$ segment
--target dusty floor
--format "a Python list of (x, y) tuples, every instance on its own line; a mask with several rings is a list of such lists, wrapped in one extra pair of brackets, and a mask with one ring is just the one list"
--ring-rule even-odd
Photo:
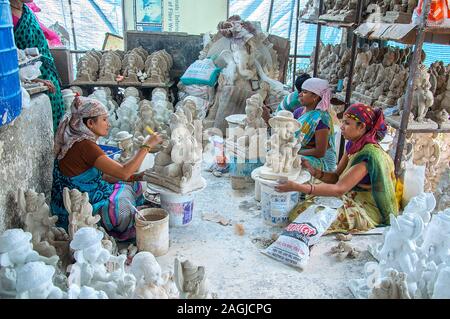
[[(221, 298), (354, 298), (347, 286), (350, 279), (358, 279), (362, 277), (364, 264), (368, 261), (374, 260), (366, 249), (369, 243), (382, 242), (383, 236), (379, 235), (354, 236), (351, 243), (362, 251), (357, 259), (347, 259), (341, 262), (337, 261), (335, 257), (327, 254), (330, 249), (338, 243), (333, 236), (325, 236), (313, 247), (307, 269), (302, 272), (263, 255), (260, 251), (274, 233), (279, 234), (282, 230), (265, 224), (253, 196), (255, 187), (251, 184), (245, 191), (236, 191), (231, 189), (230, 177), (217, 177), (203, 170), (202, 175), (207, 179), (207, 188), (195, 195), (193, 221), (185, 227), (170, 228), (170, 248), (167, 254), (157, 258), (163, 269), (173, 266), (174, 257), (187, 258), (198, 265), (205, 265), (210, 289)], [(210, 221), (202, 220), (202, 214), (216, 212), (227, 219), (231, 219), (233, 224), (239, 223), (244, 226), (245, 232), (243, 236), (236, 235), (234, 225), (226, 226)]]

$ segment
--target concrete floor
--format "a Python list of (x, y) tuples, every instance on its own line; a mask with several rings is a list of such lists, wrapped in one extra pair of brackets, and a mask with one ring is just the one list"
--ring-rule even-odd
[[(368, 244), (382, 242), (384, 236), (378, 235), (354, 236), (350, 243), (362, 251), (357, 259), (347, 259), (341, 262), (337, 261), (335, 257), (327, 254), (330, 249), (338, 243), (333, 236), (323, 236), (313, 248), (307, 268), (303, 272), (263, 255), (260, 250), (268, 245), (273, 234), (280, 234), (281, 228), (272, 227), (264, 223), (259, 205), (254, 199), (254, 185), (250, 184), (246, 190), (240, 191), (232, 190), (229, 176), (216, 177), (203, 170), (202, 175), (207, 181), (207, 187), (195, 195), (193, 221), (185, 227), (171, 227), (169, 231), (170, 237), (170, 248), (168, 254), (156, 258), (164, 270), (173, 267), (174, 258), (189, 259), (195, 264), (205, 266), (210, 288), (220, 298), (354, 298), (346, 284), (352, 279), (363, 278), (363, 267), (366, 262), (374, 260), (367, 250)], [(226, 226), (202, 219), (202, 214), (217, 212), (227, 219), (231, 219), (233, 225)], [(235, 223), (243, 224), (245, 232), (241, 237), (235, 231)]]

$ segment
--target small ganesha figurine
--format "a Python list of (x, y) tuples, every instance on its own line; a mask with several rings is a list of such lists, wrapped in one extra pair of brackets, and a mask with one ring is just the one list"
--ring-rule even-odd
[(416, 249), (416, 245), (415, 241), (421, 236), (424, 228), (424, 223), (421, 217), (415, 214), (406, 214), (396, 217), (391, 213), (390, 218), (391, 226), (385, 236), (385, 241), (383, 246), (379, 253), (381, 270), (392, 268), (405, 273), (407, 275), (408, 287), (410, 295), (414, 296), (417, 287), (416, 280), (416, 270), (419, 259)]
[(131, 266), (131, 271), (136, 278), (137, 282), (137, 286), (133, 297), (141, 299), (174, 299), (179, 297), (178, 289), (171, 289), (174, 283), (167, 274), (163, 274), (160, 266), (151, 252), (140, 252), (134, 256)]
[(174, 273), (175, 277), (175, 282), (180, 292), (180, 298), (185, 299), (204, 299), (208, 298), (209, 294), (207, 286), (207, 282), (205, 270), (205, 267), (201, 266), (197, 266), (188, 260), (182, 262), (176, 258), (175, 261), (175, 269)]
[(17, 281), (16, 286), (17, 294), (16, 299), (60, 299), (67, 298), (67, 294), (53, 284), (52, 279), (56, 269), (52, 266), (47, 265), (42, 262), (37, 261), (28, 263), (17, 269)]
[[(73, 283), (80, 287), (85, 286), (91, 287), (98, 291), (104, 291), (109, 298), (120, 299), (129, 298), (133, 295), (136, 281), (133, 275), (125, 272), (125, 267), (126, 255), (114, 256), (109, 253), (109, 251), (102, 247), (102, 241), (104, 234), (100, 231), (91, 227), (81, 227), (75, 234), (74, 238), (70, 244), (70, 246), (74, 251), (75, 264), (71, 265), (69, 280), (69, 286)], [(108, 272), (106, 266), (109, 261), (118, 265), (118, 269), (112, 272)]]

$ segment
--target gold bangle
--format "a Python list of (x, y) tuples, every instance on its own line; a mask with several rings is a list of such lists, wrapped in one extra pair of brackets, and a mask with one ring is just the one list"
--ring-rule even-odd
[(151, 146), (144, 144), (143, 143), (140, 147), (141, 149), (145, 149), (143, 148), (147, 149), (147, 152), (150, 152), (151, 150)]

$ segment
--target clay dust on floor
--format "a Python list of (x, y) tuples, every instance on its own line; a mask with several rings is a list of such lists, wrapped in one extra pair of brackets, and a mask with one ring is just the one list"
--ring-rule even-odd
[[(347, 286), (348, 280), (363, 278), (364, 263), (374, 260), (368, 252), (367, 247), (370, 243), (382, 242), (383, 236), (378, 235), (364, 236), (354, 236), (349, 243), (361, 251), (357, 259), (345, 259), (340, 262), (328, 252), (339, 243), (334, 236), (323, 236), (311, 251), (311, 256), (307, 267), (303, 272), (274, 260), (262, 254), (260, 250), (271, 244), (277, 237), (282, 229), (265, 224), (261, 215), (260, 204), (254, 200), (254, 184), (249, 184), (247, 189), (239, 191), (232, 190), (229, 177), (225, 176), (219, 178), (203, 170), (202, 175), (207, 179), (207, 187), (202, 191), (195, 194), (193, 220), (188, 226), (169, 229), (170, 247), (168, 254), (156, 258), (164, 269), (173, 268), (174, 257), (190, 259), (195, 264), (205, 266), (210, 290), (221, 298), (354, 298)], [(232, 223), (225, 226), (220, 223), (202, 219), (202, 214), (216, 212)]]

